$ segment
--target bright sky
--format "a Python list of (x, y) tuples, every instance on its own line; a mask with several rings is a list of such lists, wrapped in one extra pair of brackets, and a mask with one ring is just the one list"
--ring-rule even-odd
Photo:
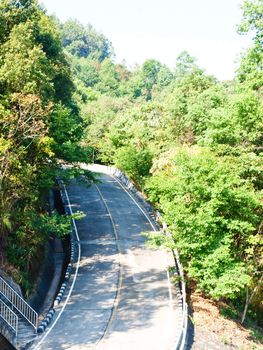
[(112, 42), (116, 55), (116, 61), (120, 62), (125, 59), (129, 67), (137, 63), (141, 64), (145, 59), (152, 58), (156, 59), (170, 67), (174, 67), (176, 58), (181, 51), (186, 50), (197, 58), (199, 66), (205, 69), (207, 73), (215, 75), (220, 80), (233, 78), (236, 67), (236, 62), (241, 51), (249, 46), (251, 39), (237, 34), (236, 29), (241, 20), (242, 14), (240, 7), (241, 0), (113, 0), (41, 0), (47, 9), (49, 14), (54, 14), (63, 21), (74, 17), (84, 24), (91, 23), (97, 31), (101, 32)]

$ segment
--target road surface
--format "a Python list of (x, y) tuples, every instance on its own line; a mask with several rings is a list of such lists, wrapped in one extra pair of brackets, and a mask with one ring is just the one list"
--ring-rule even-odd
[(152, 226), (139, 206), (117, 180), (109, 175), (102, 174), (100, 183), (89, 188), (73, 182), (67, 189), (71, 209), (74, 213), (79, 210), (86, 214), (84, 219), (76, 221), (76, 226), (80, 249), (75, 268), (75, 274), (71, 286), (60, 307), (53, 322), (46, 331), (33, 346), (33, 350), (86, 350), (90, 349), (103, 350), (173, 350), (179, 326), (179, 312), (167, 271), (167, 256), (163, 251), (150, 249), (146, 246), (143, 232), (153, 230)]

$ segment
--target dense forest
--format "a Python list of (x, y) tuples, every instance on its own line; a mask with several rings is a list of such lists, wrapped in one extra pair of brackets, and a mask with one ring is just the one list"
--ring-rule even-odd
[[(46, 202), (49, 188), (54, 187), (57, 176), (69, 177), (82, 174), (78, 162), (98, 162), (115, 165), (124, 171), (162, 214), (171, 232), (169, 237), (162, 234), (149, 234), (149, 238), (154, 244), (178, 249), (189, 285), (215, 300), (226, 300), (239, 311), (247, 311), (252, 318), (262, 321), (263, 311), (262, 296), (263, 290), (262, 207), (263, 75), (263, 51), (262, 0), (245, 1), (243, 5), (243, 19), (239, 26), (240, 35), (253, 32), (253, 40), (249, 49), (241, 55), (239, 66), (234, 81), (219, 81), (197, 65), (197, 60), (185, 51), (178, 56), (174, 70), (151, 58), (131, 70), (124, 64), (115, 63), (113, 47), (109, 40), (90, 25), (85, 26), (73, 19), (62, 23), (56, 18), (48, 16), (36, 0), (0, 0), (0, 189), (0, 265), (28, 290), (32, 287), (32, 267), (39, 258), (39, 253), (51, 235), (63, 236), (69, 229), (69, 222), (62, 216), (48, 213)], [(71, 170), (63, 171), (63, 164), (72, 164)]]
[[(5, 0), (0, 2), (0, 161), (0, 267), (15, 278), (22, 286), (24, 291), (30, 292), (43, 256), (43, 248), (50, 235), (62, 236), (70, 231), (70, 223), (66, 219), (54, 213), (50, 216), (47, 209), (48, 190), (53, 187), (57, 176), (73, 175), (61, 171), (63, 164), (89, 160), (89, 152), (80, 143), (84, 130), (83, 123), (78, 106), (73, 97), (74, 89), (70, 65), (63, 49), (59, 29), (53, 19), (48, 17), (36, 1), (26, 0), (17, 1)], [(70, 172), (74, 174), (74, 165)]]

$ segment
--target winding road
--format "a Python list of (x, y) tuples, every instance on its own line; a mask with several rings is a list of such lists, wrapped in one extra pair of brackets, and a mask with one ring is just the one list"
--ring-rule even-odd
[(88, 188), (84, 185), (74, 182), (67, 188), (67, 197), (70, 210), (74, 212), (81, 210), (86, 214), (85, 218), (75, 222), (76, 236), (76, 244), (79, 248), (70, 285), (64, 299), (56, 313), (56, 317), (47, 330), (37, 341), (33, 346), (34, 350), (85, 350), (89, 349), (104, 350), (167, 350), (174, 349), (180, 320), (175, 293), (171, 284), (167, 270), (169, 255), (163, 251), (150, 249), (145, 243), (145, 238), (141, 233), (155, 229), (150, 219), (135, 199), (121, 184), (116, 178), (106, 174), (101, 174), (100, 182)]

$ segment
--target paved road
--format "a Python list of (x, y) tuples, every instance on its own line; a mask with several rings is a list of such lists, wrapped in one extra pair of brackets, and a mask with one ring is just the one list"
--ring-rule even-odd
[(166, 256), (163, 252), (146, 248), (143, 232), (152, 230), (150, 223), (137, 205), (113, 177), (103, 174), (100, 183), (87, 188), (83, 185), (73, 183), (68, 189), (68, 193), (71, 204), (72, 211), (82, 210), (87, 216), (83, 219), (76, 222), (80, 242), (80, 260), (77, 266), (78, 272), (68, 302), (61, 305), (61, 313), (57, 312), (58, 317), (35, 346), (34, 350), (82, 350), (86, 349), (109, 350), (164, 350), (173, 349), (178, 322), (176, 300), (172, 298), (172, 292), (166, 271), (167, 263)]

